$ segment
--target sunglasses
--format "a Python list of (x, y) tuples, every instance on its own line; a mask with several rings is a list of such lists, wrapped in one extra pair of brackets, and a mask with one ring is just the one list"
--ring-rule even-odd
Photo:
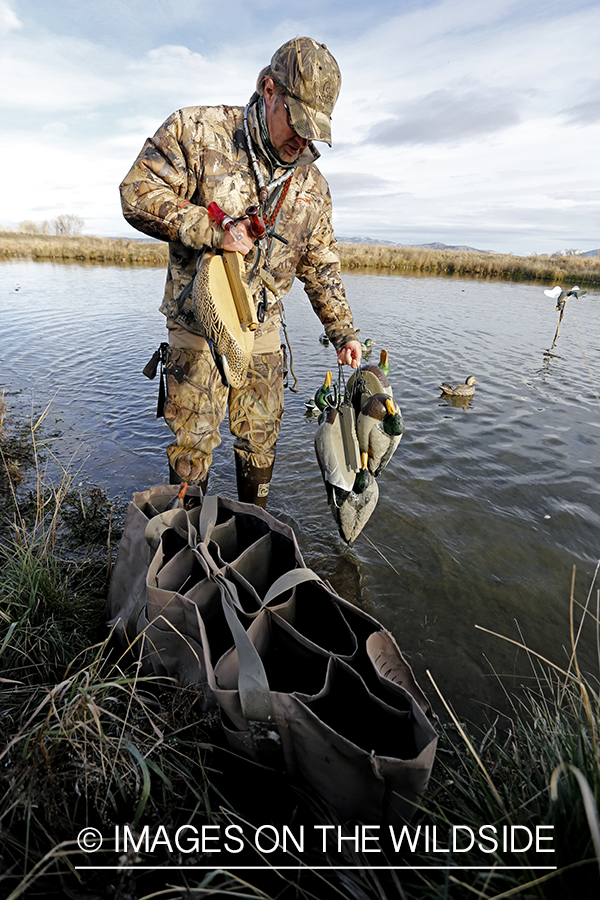
[(282, 96), (281, 100), (287, 115), (287, 121), (288, 125), (291, 129), (295, 131), (292, 121), (289, 107), (286, 101), (285, 101)]

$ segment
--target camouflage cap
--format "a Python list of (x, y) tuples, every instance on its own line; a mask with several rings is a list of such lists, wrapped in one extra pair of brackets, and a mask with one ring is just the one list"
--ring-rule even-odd
[(337, 62), (324, 44), (319, 43), (307, 37), (296, 37), (283, 45), (276, 51), (271, 60), (271, 69), (274, 77), (286, 90), (291, 119), (294, 129), (302, 138), (327, 142), (331, 147), (331, 115), (339, 94), (341, 83), (341, 75)]

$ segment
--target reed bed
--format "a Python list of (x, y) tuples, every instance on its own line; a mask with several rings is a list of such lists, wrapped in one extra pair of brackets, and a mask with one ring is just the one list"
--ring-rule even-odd
[[(339, 242), (338, 247), (343, 268), (373, 270), (388, 272), (418, 272), (429, 275), (476, 277), (515, 280), (537, 280), (554, 284), (583, 285), (600, 284), (600, 256), (588, 257), (568, 254), (536, 255), (522, 257), (509, 254), (472, 252), (459, 250), (441, 250), (419, 247)], [(43, 260), (82, 261), (123, 265), (166, 265), (168, 244), (159, 241), (85, 236), (58, 236), (4, 231), (0, 236), (0, 257), (9, 258), (26, 257)]]
[(363, 244), (339, 243), (339, 249), (343, 267), (351, 269), (372, 269), (410, 272), (414, 271), (432, 275), (478, 277), (517, 280), (539, 280), (554, 284), (567, 283), (572, 286), (581, 282), (589, 285), (600, 284), (600, 256), (588, 257), (576, 255), (536, 255), (521, 257), (509, 254), (472, 252), (459, 250), (441, 250), (429, 248)]
[(9, 258), (27, 257), (38, 260), (53, 260), (125, 265), (165, 265), (167, 260), (167, 245), (162, 242), (147, 240), (130, 240), (122, 238), (105, 238), (90, 236), (59, 236), (13, 232), (0, 233), (0, 257)]

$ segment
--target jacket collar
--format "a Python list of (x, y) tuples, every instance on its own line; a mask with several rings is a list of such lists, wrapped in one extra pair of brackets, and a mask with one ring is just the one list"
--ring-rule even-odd
[[(251, 137), (256, 149), (267, 164), (269, 168), (273, 168), (261, 138), (260, 130), (258, 122), (257, 104), (263, 102), (262, 98), (255, 92), (251, 99), (248, 114), (248, 123)], [(295, 162), (288, 166), (280, 165), (273, 170), (271, 180), (275, 179), (287, 171), (291, 174), (294, 169), (301, 166), (310, 165), (320, 158), (320, 153), (311, 141)]]

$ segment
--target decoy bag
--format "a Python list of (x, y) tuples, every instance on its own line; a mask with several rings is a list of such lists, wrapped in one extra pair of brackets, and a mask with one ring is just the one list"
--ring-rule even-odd
[(373, 617), (343, 598), (304, 564), (293, 530), (258, 507), (219, 497), (205, 497), (191, 484), (193, 510), (164, 510), (178, 486), (161, 486), (133, 495), (109, 588), (108, 618), (120, 643), (138, 650), (144, 672), (176, 678), (181, 684), (197, 684), (205, 710), (218, 707), (223, 730), (231, 747), (252, 759), (284, 768), (290, 777), (311, 788), (332, 806), (341, 820), (356, 819), (366, 824), (398, 824), (409, 821), (426, 789), (434, 760), (437, 738), (430, 720), (430, 707), (392, 635)]

